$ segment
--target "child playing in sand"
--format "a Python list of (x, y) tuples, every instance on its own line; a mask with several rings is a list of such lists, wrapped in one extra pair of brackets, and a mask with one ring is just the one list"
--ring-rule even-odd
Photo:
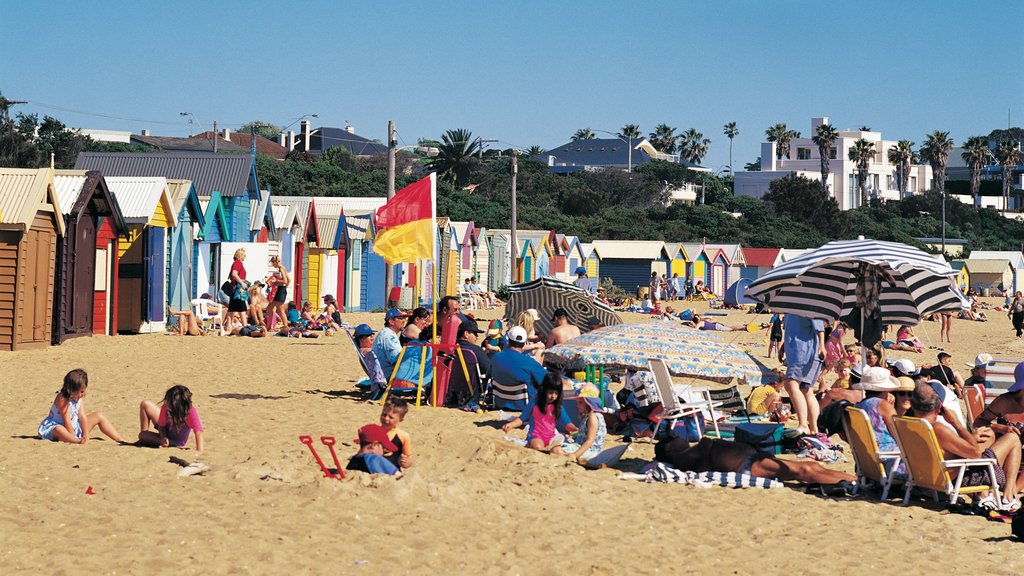
[(598, 388), (592, 384), (586, 384), (580, 390), (576, 399), (576, 405), (580, 415), (581, 424), (572, 441), (563, 445), (562, 450), (579, 463), (583, 463), (597, 455), (603, 450), (607, 430)]
[(398, 449), (388, 437), (388, 430), (382, 426), (374, 424), (368, 424), (359, 429), (358, 433), (360, 445), (359, 451), (350, 460), (346, 467), (347, 470), (360, 471), (372, 474), (400, 475), (399, 469), (383, 455), (386, 451), (395, 453)]
[(407, 432), (398, 428), (408, 411), (408, 404), (405, 400), (394, 397), (389, 397), (382, 410), (380, 421), (381, 426), (387, 430), (388, 438), (397, 448), (384, 456), (392, 463), (399, 468), (410, 468), (413, 464), (411, 438)]
[(73, 369), (65, 375), (62, 389), (56, 395), (48, 415), (39, 425), (38, 436), (43, 439), (78, 444), (85, 444), (92, 429), (99, 426), (101, 432), (116, 442), (123, 443), (123, 439), (101, 412), (85, 413), (83, 401), (87, 391), (88, 381), (87, 373), (82, 369)]
[[(143, 400), (140, 404), (140, 430), (138, 441), (140, 445), (155, 447), (175, 447), (182, 448), (186, 446), (191, 432), (195, 434), (196, 452), (203, 452), (203, 427), (198, 413), (192, 402), (192, 392), (184, 385), (175, 385), (167, 390), (160, 406), (148, 400)], [(156, 426), (157, 432), (150, 431), (150, 425)]]
[(521, 427), (526, 423), (530, 423), (530, 429), (527, 435), (527, 447), (540, 451), (547, 451), (553, 454), (564, 454), (561, 448), (563, 437), (558, 431), (559, 426), (570, 432), (577, 432), (576, 428), (569, 419), (561, 403), (562, 397), (562, 382), (559, 376), (549, 372), (544, 378), (536, 397), (528, 404), (519, 417), (513, 419), (503, 425), (502, 429), (506, 434), (512, 429)]

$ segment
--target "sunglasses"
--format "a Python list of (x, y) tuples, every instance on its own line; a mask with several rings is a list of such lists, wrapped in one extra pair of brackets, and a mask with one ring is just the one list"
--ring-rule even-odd
[(910, 397), (912, 394), (912, 392), (902, 391), (897, 391), (896, 393), (895, 391), (895, 396), (900, 397)]

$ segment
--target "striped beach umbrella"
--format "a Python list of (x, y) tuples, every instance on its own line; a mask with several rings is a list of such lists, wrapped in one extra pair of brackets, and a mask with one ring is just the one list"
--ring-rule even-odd
[(830, 242), (774, 269), (750, 284), (745, 292), (749, 297), (768, 304), (774, 312), (788, 313), (805, 317), (833, 321), (861, 311), (869, 316), (877, 310), (883, 324), (916, 325), (923, 316), (936, 312), (959, 310), (970, 305), (955, 283), (956, 272), (947, 263), (916, 248), (899, 243), (861, 239)]
[(552, 315), (557, 308), (564, 308), (568, 313), (570, 322), (576, 325), (585, 333), (588, 329), (587, 323), (592, 318), (596, 318), (603, 326), (621, 324), (622, 320), (610, 307), (599, 301), (587, 291), (572, 284), (549, 277), (543, 277), (532, 281), (510, 286), (506, 315), (512, 321), (518, 314), (529, 309), (536, 309), (540, 317), (535, 329), (539, 333), (545, 333), (553, 329)]

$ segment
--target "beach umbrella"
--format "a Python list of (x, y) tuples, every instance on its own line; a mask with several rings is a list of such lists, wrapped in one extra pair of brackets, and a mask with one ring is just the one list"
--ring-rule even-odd
[(535, 329), (539, 333), (549, 332), (554, 326), (551, 319), (556, 309), (563, 308), (568, 312), (569, 320), (584, 332), (588, 330), (587, 322), (592, 318), (596, 318), (604, 326), (621, 324), (622, 320), (609, 306), (597, 300), (587, 291), (572, 284), (548, 277), (543, 277), (532, 281), (510, 286), (506, 314), (507, 318), (513, 321), (518, 314), (529, 309), (536, 309), (540, 317)]
[(563, 364), (578, 358), (587, 363), (618, 367), (647, 369), (649, 359), (656, 358), (664, 360), (674, 375), (725, 381), (738, 378), (751, 385), (761, 384), (770, 371), (737, 345), (723, 341), (720, 334), (695, 329), (676, 322), (654, 321), (640, 324), (624, 324), (602, 327), (546, 350), (545, 358), (557, 364)]
[(746, 291), (747, 296), (770, 305), (772, 311), (831, 321), (844, 318), (853, 327), (859, 317), (883, 324), (916, 325), (923, 316), (937, 312), (959, 310), (970, 305), (956, 285), (956, 272), (946, 263), (916, 248), (899, 243), (862, 239), (830, 242), (774, 269), (750, 284)]

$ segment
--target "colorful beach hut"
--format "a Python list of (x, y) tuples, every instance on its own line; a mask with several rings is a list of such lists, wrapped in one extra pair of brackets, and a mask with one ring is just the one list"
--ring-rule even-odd
[(777, 248), (753, 248), (743, 247), (743, 254), (746, 265), (740, 270), (740, 277), (753, 281), (762, 276), (776, 266), (779, 262), (779, 258), (781, 249)]
[(10, 351), (48, 346), (52, 336), (53, 291), (58, 239), (65, 234), (64, 220), (54, 185), (53, 169), (24, 169), (0, 168), (0, 350)]
[(488, 252), (488, 271), (487, 286), (489, 291), (496, 291), (503, 286), (507, 286), (512, 283), (512, 272), (509, 247), (510, 239), (507, 230), (488, 230), (485, 236)]
[(295, 247), (291, 258), (292, 266), (288, 268), (292, 278), (290, 293), (297, 307), (301, 308), (304, 300), (308, 298), (308, 279), (310, 266), (309, 255), (309, 248), (320, 244), (319, 228), (316, 208), (312, 197), (290, 197), (272, 196), (272, 204), (279, 206), (294, 206), (297, 220), (302, 223), (301, 230), (293, 231), (292, 243)]
[(711, 269), (709, 257), (705, 250), (705, 245), (701, 243), (681, 243), (681, 249), (688, 255), (687, 276), (694, 285), (699, 281), (703, 281), (707, 286), (710, 281), (710, 271)]
[(106, 298), (97, 300), (97, 287), (105, 288), (112, 283), (111, 271), (116, 269), (108, 266), (107, 252), (98, 252), (96, 248), (102, 224), (105, 220), (114, 235), (124, 235), (127, 230), (121, 211), (101, 174), (95, 171), (57, 170), (55, 174), (54, 183), (62, 214), (66, 232), (57, 242), (57, 262), (55, 270), (51, 341), (55, 345), (71, 338), (93, 334), (97, 315), (103, 315), (107, 308)]
[(584, 260), (584, 265), (587, 270), (589, 276), (594, 283), (600, 284), (600, 260), (601, 256), (598, 250), (594, 247), (592, 243), (584, 243), (580, 242), (580, 247)]
[(649, 284), (652, 272), (656, 272), (660, 275), (666, 272), (667, 260), (664, 241), (637, 241), (595, 240), (592, 245), (601, 253), (601, 278), (611, 278), (615, 285), (632, 294), (639, 294), (639, 288), (646, 288)]
[(223, 243), (230, 242), (232, 238), (225, 207), (219, 192), (214, 192), (210, 197), (198, 197), (203, 220), (196, 234), (192, 256), (193, 284), (192, 293), (199, 295), (204, 293), (215, 295), (227, 277), (227, 270), (222, 270), (220, 264)]
[(487, 233), (485, 228), (481, 227), (476, 227), (474, 231), (474, 247), (473, 254), (472, 273), (476, 280), (477, 284), (485, 287), (490, 286), (490, 245), (487, 239)]
[(174, 227), (170, 229), (167, 245), (167, 304), (177, 310), (189, 309), (191, 300), (197, 297), (194, 265), (196, 261), (195, 254), (196, 239), (200, 230), (204, 228), (205, 222), (204, 213), (194, 186), (190, 180), (178, 179), (167, 179), (167, 187), (173, 210), (176, 215), (176, 222)]
[(371, 213), (362, 215), (346, 215), (344, 218), (349, 245), (346, 265), (348, 269), (347, 285), (345, 290), (346, 310), (367, 312), (384, 308), (385, 302), (385, 282), (386, 264), (383, 258), (373, 251), (374, 230)]

